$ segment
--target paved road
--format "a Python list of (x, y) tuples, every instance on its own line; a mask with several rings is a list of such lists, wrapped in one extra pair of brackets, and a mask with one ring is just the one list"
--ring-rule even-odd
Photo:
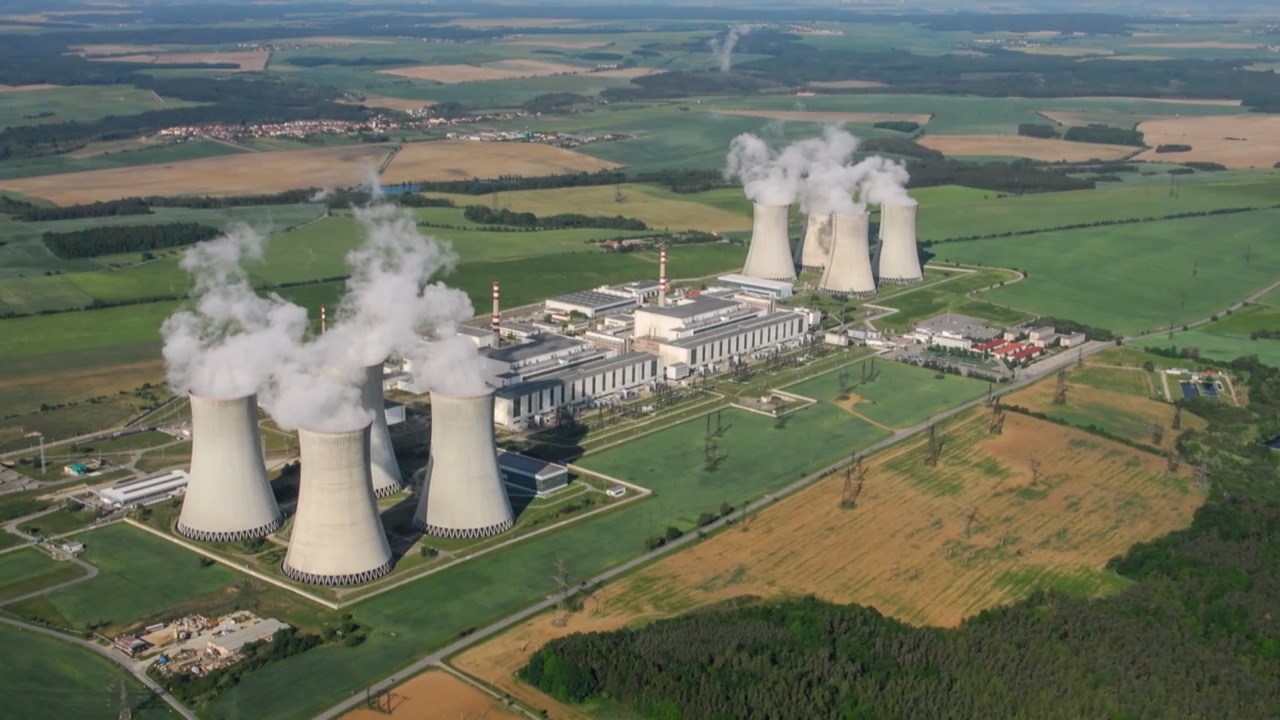
[(121, 654), (92, 642), (1, 616), (0, 623), (12, 626), (24, 631), (40, 634), (62, 641), (78, 645), (102, 656), (126, 669), (132, 675), (155, 693), (177, 713), (187, 720), (199, 720), (198, 716), (184, 706), (148, 676), (139, 664), (131, 662)]

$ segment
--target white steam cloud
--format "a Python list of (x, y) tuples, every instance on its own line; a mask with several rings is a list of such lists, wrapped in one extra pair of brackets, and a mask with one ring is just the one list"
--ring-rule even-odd
[(476, 345), (467, 338), (456, 334), (456, 327), (442, 327), (437, 333), (436, 338), (425, 342), (409, 354), (414, 368), (415, 382), (419, 391), (429, 390), (449, 395), (468, 396), (484, 394), (490, 391)]
[(737, 136), (731, 143), (724, 174), (727, 179), (739, 179), (748, 198), (758, 204), (779, 205), (800, 201), (802, 211), (809, 214), (854, 214), (864, 212), (866, 203), (901, 202), (913, 203), (904, 189), (909, 178), (904, 165), (876, 156), (851, 165), (852, 158), (859, 145), (858, 139), (838, 126), (827, 126), (821, 137), (802, 139), (776, 151), (758, 136), (748, 133)]
[(724, 72), (729, 72), (732, 66), (732, 52), (738, 41), (758, 27), (750, 24), (737, 24), (730, 27), (724, 38), (714, 37), (709, 41), (710, 48), (717, 57), (719, 62), (719, 71)]
[(193, 307), (175, 312), (161, 327), (168, 382), (175, 393), (217, 397), (239, 397), (255, 393), (269, 377), (273, 369), (296, 348), (307, 330), (307, 311), (273, 294), (262, 297), (255, 292), (243, 267), (244, 261), (262, 259), (266, 236), (246, 226), (234, 226), (225, 236), (188, 248), (179, 266), (193, 276)]

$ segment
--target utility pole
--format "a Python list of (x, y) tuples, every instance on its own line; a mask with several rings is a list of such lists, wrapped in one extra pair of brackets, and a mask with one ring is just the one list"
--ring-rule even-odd
[(557, 615), (552, 624), (557, 627), (564, 627), (567, 623), (567, 603), (569, 592), (569, 581), (568, 570), (561, 558), (557, 558), (555, 562), (556, 573), (553, 577), (558, 587), (557, 596)]
[(1068, 388), (1067, 379), (1068, 375), (1064, 367), (1057, 372), (1057, 388), (1052, 403), (1056, 405), (1062, 405), (1066, 403), (1066, 399)]

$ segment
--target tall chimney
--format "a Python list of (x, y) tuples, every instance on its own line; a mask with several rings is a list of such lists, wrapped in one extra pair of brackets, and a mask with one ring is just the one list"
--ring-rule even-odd
[(658, 307), (665, 307), (666, 303), (667, 285), (667, 250), (665, 246), (660, 249), (660, 273), (659, 284)]
[(498, 281), (492, 282), (492, 304), (491, 331), (495, 337), (500, 337), (501, 320), (500, 313), (500, 287)]
[(320, 322), (321, 326), (320, 330), (322, 334), (326, 331), (326, 306), (322, 304), (320, 307)]

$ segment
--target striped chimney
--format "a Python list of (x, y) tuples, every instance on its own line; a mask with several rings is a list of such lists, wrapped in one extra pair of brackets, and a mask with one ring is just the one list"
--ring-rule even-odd
[(500, 289), (499, 284), (496, 280), (492, 285), (492, 305), (491, 332), (496, 336), (500, 335), (501, 320), (500, 315)]
[(660, 271), (659, 286), (658, 307), (665, 307), (666, 303), (667, 285), (667, 250), (665, 246), (660, 249)]

